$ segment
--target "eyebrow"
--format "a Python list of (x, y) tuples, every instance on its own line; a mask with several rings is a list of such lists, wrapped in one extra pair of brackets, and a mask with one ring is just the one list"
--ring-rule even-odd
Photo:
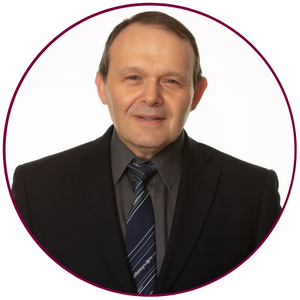
[(134, 71), (135, 72), (139, 72), (144, 73), (144, 72), (141, 68), (137, 67), (130, 67), (128, 66), (119, 71), (119, 74), (123, 74), (125, 73)]

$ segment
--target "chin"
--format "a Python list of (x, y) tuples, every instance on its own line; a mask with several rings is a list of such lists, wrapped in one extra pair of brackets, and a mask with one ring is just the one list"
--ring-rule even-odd
[(134, 144), (139, 147), (146, 148), (158, 148), (162, 147), (162, 146), (165, 142), (163, 138), (159, 137), (148, 136), (145, 134), (138, 139), (134, 141)]

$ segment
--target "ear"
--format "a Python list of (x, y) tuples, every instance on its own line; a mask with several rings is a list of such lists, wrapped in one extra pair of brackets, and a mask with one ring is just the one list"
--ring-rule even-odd
[(191, 111), (193, 111), (197, 106), (200, 101), (205, 90), (207, 86), (207, 81), (205, 77), (204, 78), (203, 76), (197, 85), (196, 89), (194, 93), (193, 102), (192, 101)]
[(106, 95), (106, 87), (104, 82), (99, 72), (99, 70), (96, 75), (95, 82), (95, 83), (97, 87), (97, 91), (100, 99), (103, 104), (105, 105), (107, 104)]

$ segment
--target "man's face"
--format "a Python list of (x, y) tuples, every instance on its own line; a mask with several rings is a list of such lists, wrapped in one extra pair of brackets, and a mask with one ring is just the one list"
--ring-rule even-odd
[(152, 26), (147, 26), (137, 23), (127, 27), (116, 37), (111, 46), (108, 76), (105, 85), (98, 73), (96, 79), (98, 92), (102, 102), (108, 105), (109, 112), (119, 137), (124, 143), (135, 155), (146, 158), (150, 158), (174, 141), (179, 137), (190, 111), (195, 109), (206, 87), (206, 80), (201, 80), (194, 92), (193, 81), (194, 55), (191, 45), (186, 41), (182, 40), (172, 33)]

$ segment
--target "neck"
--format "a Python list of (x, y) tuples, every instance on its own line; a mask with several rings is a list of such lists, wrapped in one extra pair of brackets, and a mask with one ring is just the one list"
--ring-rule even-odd
[(120, 140), (126, 145), (126, 146), (135, 156), (146, 159), (150, 159), (153, 157), (167, 146), (169, 145), (162, 145), (159, 147), (138, 147), (132, 144), (125, 140), (120, 136), (118, 135)]
[(140, 147), (136, 147), (131, 144), (127, 143), (127, 142), (122, 140), (125, 145), (133, 152), (135, 156), (146, 159), (150, 159), (153, 157), (163, 149), (165, 147), (157, 148), (152, 148)]

